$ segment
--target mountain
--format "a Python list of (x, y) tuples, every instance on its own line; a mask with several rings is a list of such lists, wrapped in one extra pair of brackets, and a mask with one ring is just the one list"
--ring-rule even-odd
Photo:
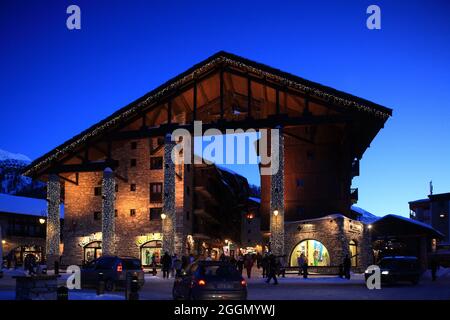
[(20, 175), (22, 171), (31, 161), (31, 159), (25, 155), (11, 152), (0, 149), (0, 193), (37, 198), (46, 198), (46, 187), (45, 183)]

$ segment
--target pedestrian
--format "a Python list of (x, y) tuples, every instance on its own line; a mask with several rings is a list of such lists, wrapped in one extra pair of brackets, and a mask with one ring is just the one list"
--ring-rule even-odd
[(195, 258), (193, 254), (191, 253), (189, 256), (189, 264), (192, 264), (195, 260)]
[(208, 261), (212, 261), (212, 258), (210, 253), (209, 252), (205, 260)]
[(230, 263), (234, 266), (236, 266), (237, 260), (236, 260), (234, 255), (232, 255), (230, 259)]
[(163, 256), (161, 260), (162, 265), (163, 277), (164, 278), (169, 278), (169, 272), (171, 268), (172, 260), (168, 252), (166, 251)]
[(186, 269), (187, 265), (188, 267), (189, 262), (189, 258), (187, 256), (183, 255), (181, 261), (182, 265), (182, 269)]
[(437, 258), (436, 255), (434, 255), (431, 257), (430, 268), (431, 266), (432, 281), (436, 281), (437, 277), (436, 275), (439, 268), (439, 263)]
[(179, 260), (177, 255), (178, 254), (174, 253), (171, 258), (171, 264), (170, 273), (172, 278), (176, 277), (175, 276), (175, 263), (178, 259)]
[(251, 255), (247, 254), (244, 261), (244, 266), (246, 270), (247, 274), (247, 278), (250, 279), (251, 277), (251, 273), (254, 262), (253, 259)]
[(298, 258), (297, 257), (298, 269), (299, 267), (298, 274), (299, 276), (302, 275), (303, 266), (305, 261), (305, 256), (303, 252), (302, 252)]
[(277, 276), (276, 278), (277, 268), (278, 268), (277, 263), (275, 257), (271, 254), (268, 259), (267, 278), (266, 283), (268, 283), (269, 284), (272, 278), (274, 280), (274, 284), (277, 285), (278, 283)]
[(349, 280), (350, 279), (351, 261), (351, 260), (348, 254), (347, 253), (344, 259), (343, 264), (345, 278)]
[(155, 253), (154, 252), (151, 258), (151, 262), (152, 272), (153, 276), (156, 276), (157, 272), (157, 262)]
[(177, 276), (179, 276), (181, 274), (182, 266), (182, 261), (175, 255), (176, 257), (173, 262), (174, 277)]
[(263, 278), (267, 277), (268, 265), (268, 255), (266, 254), (265, 253), (261, 261), (262, 272), (262, 276)]
[(241, 253), (238, 257), (237, 262), (237, 267), (240, 274), (241, 275), (242, 275), (244, 264), (244, 260), (242, 255)]
[(308, 260), (306, 256), (305, 256), (302, 266), (302, 271), (303, 277), (304, 279), (308, 278)]
[(278, 276), (283, 276), (281, 277), (285, 278), (286, 266), (286, 262), (285, 255), (279, 257), (279, 267)]

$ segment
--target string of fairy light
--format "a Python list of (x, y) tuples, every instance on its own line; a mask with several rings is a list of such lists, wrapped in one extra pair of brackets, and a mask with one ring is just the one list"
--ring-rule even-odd
[(106, 168), (103, 173), (102, 186), (103, 197), (102, 202), (102, 246), (103, 254), (107, 255), (111, 255), (115, 254), (115, 183), (114, 174), (111, 168)]
[(163, 186), (164, 190), (163, 195), (162, 221), (163, 233), (163, 242), (162, 244), (164, 253), (166, 251), (172, 254), (175, 250), (176, 207), (175, 204), (175, 164), (172, 160), (172, 151), (176, 143), (171, 140), (171, 135), (167, 134), (165, 138), (164, 151), (164, 182)]
[[(278, 171), (274, 174), (271, 175), (271, 179), (270, 216), (270, 237), (271, 251), (276, 255), (280, 255), (284, 254), (284, 138), (282, 132), (282, 128), (279, 128), (278, 145), (278, 164), (275, 159), (273, 165), (278, 165)], [(272, 143), (272, 148), (276, 147), (276, 144)]]
[(225, 64), (240, 69), (245, 72), (253, 74), (262, 78), (269, 79), (274, 82), (303, 92), (311, 96), (317, 97), (329, 102), (346, 107), (352, 107), (362, 111), (370, 113), (379, 118), (386, 119), (389, 117), (389, 113), (370, 106), (366, 105), (328, 93), (321, 89), (306, 85), (279, 75), (253, 67), (245, 63), (224, 56), (220, 56), (197, 68), (192, 72), (172, 82), (146, 98), (142, 101), (127, 109), (119, 112), (118, 114), (107, 121), (96, 126), (71, 143), (65, 146), (60, 149), (56, 148), (53, 153), (29, 167), (23, 174), (27, 176), (32, 175), (43, 167), (58, 159), (62, 155), (72, 151), (79, 145), (99, 135), (109, 128), (115, 125), (133, 115), (143, 108), (149, 106), (171, 92), (198, 77), (198, 75), (203, 74), (220, 64)]
[(60, 238), (60, 200), (61, 188), (59, 178), (58, 176), (51, 174), (47, 183), (47, 227), (46, 248), (46, 252), (48, 256), (59, 256)]

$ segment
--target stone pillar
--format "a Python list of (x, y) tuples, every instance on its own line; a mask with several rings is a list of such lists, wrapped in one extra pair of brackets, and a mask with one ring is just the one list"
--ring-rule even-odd
[[(276, 128), (279, 130), (271, 130), (271, 165), (274, 170), (271, 176), (270, 212), (270, 244), (272, 253), (276, 255), (284, 255), (284, 140), (281, 128)], [(278, 170), (275, 169), (278, 165)]]
[(47, 186), (47, 214), (46, 237), (46, 261), (48, 270), (53, 270), (55, 261), (59, 262), (60, 252), (60, 201), (61, 187), (59, 177), (55, 174), (50, 174), (48, 179)]
[(111, 168), (106, 168), (103, 173), (102, 188), (102, 255), (116, 255), (115, 248), (115, 181), (114, 174)]
[(163, 204), (162, 213), (165, 215), (165, 219), (162, 219), (162, 234), (163, 232), (162, 248), (163, 252), (168, 252), (172, 255), (175, 251), (176, 216), (175, 195), (175, 164), (172, 160), (172, 151), (175, 144), (171, 139), (171, 135), (167, 134), (165, 137), (164, 152), (164, 167), (163, 200)]

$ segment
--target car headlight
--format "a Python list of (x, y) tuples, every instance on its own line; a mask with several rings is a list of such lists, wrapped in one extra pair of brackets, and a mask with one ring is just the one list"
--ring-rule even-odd
[(388, 275), (389, 273), (389, 271), (382, 271), (381, 274), (384, 275)]

